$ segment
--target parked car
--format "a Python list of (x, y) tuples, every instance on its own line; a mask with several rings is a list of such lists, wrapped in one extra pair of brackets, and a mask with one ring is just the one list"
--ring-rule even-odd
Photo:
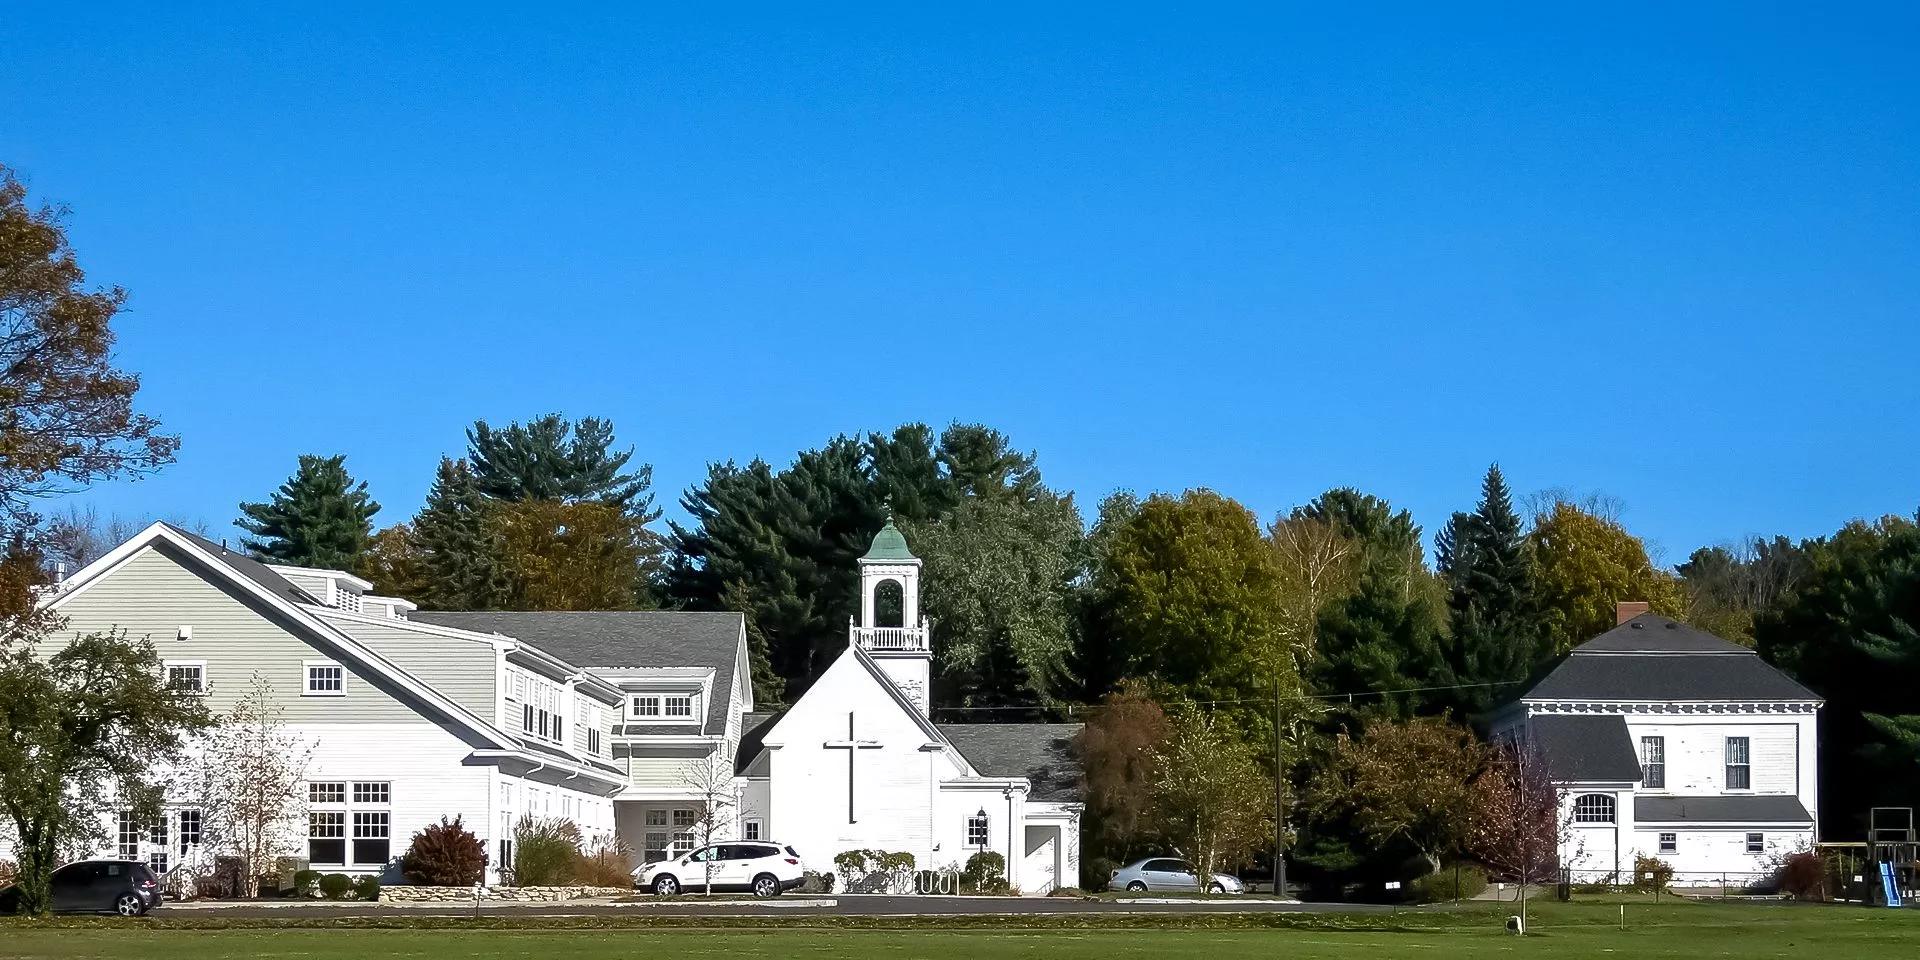
[[(1202, 889), (1195, 868), (1185, 860), (1161, 857), (1143, 859), (1112, 871), (1108, 890), (1136, 892), (1159, 891), (1183, 891), (1196, 892)], [(1245, 893), (1245, 885), (1237, 878), (1226, 874), (1214, 873), (1205, 888), (1207, 892), (1238, 894)]]
[(793, 847), (765, 841), (744, 841), (708, 845), (694, 850), (680, 857), (644, 865), (633, 871), (635, 887), (661, 895), (672, 895), (688, 891), (748, 891), (760, 898), (769, 898), (800, 885), (804, 880), (804, 870), (801, 859)]
[[(56, 912), (82, 913), (113, 912), (125, 916), (142, 916), (161, 903), (162, 894), (160, 878), (144, 863), (127, 860), (91, 860), (72, 863), (56, 869), (50, 877), (51, 907)], [(0, 915), (18, 913), (23, 893), (16, 884), (0, 889)]]

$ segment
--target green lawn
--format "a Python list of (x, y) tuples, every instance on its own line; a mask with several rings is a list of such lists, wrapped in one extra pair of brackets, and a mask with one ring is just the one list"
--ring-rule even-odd
[[(1628, 905), (1627, 930), (1618, 929), (1618, 906), (1611, 904), (1546, 904), (1530, 937), (1513, 939), (1497, 929), (1502, 911), (1483, 908), (1340, 917), (1314, 915), (1284, 918), (1079, 918), (1069, 923), (1021, 920), (1022, 930), (992, 919), (930, 921), (943, 929), (915, 929), (896, 919), (880, 930), (869, 923), (820, 925), (797, 918), (761, 927), (670, 929), (637, 925), (624, 929), (360, 929), (343, 926), (289, 929), (176, 929), (110, 920), (60, 923), (55, 926), (0, 923), (0, 957), (71, 958), (187, 957), (191, 960), (356, 960), (362, 958), (471, 958), (557, 956), (587, 960), (645, 955), (724, 960), (791, 960), (817, 957), (856, 960), (958, 956), (974, 960), (1073, 960), (1122, 957), (1319, 960), (1323, 958), (1597, 958), (1818, 957), (1871, 960), (1920, 956), (1920, 911), (1905, 913), (1838, 907), (1771, 905)], [(1102, 924), (1155, 924), (1154, 928), (1102, 929)]]

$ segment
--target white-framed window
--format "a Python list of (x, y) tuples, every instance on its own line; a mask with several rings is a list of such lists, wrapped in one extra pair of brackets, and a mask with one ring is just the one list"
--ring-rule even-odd
[(672, 818), (673, 826), (677, 828), (690, 828), (696, 825), (698, 821), (697, 811), (685, 808), (672, 810)]
[(1664, 789), (1665, 785), (1664, 736), (1643, 736), (1641, 740), (1641, 753), (1643, 777), (1642, 786), (1648, 789)]
[(694, 713), (693, 709), (694, 697), (690, 694), (676, 694), (664, 696), (664, 713), (667, 718), (687, 719), (693, 717)]
[(165, 664), (167, 684), (172, 689), (198, 694), (205, 694), (207, 690), (205, 661), (199, 660), (188, 661), (180, 660), (167, 660)]
[(969, 815), (967, 819), (967, 846), (975, 848), (983, 848), (989, 843), (989, 817), (977, 815)]
[(668, 814), (666, 810), (658, 809), (647, 809), (644, 815), (644, 825), (650, 827), (664, 827), (668, 825)]
[(1574, 819), (1576, 823), (1595, 824), (1609, 824), (1615, 822), (1616, 801), (1613, 796), (1605, 794), (1587, 794), (1576, 797), (1574, 807)]
[(128, 860), (138, 859), (143, 831), (142, 825), (133, 811), (124, 810), (118, 812), (116, 838), (116, 853), (118, 858)]
[(596, 726), (587, 728), (586, 736), (588, 753), (595, 756), (603, 755), (603, 735), (601, 730)]
[(390, 838), (390, 814), (386, 811), (355, 811), (353, 815), (353, 855), (355, 863), (370, 865), (385, 864), (391, 859)]
[(1750, 854), (1765, 854), (1765, 838), (1763, 833), (1747, 833), (1745, 838), (1746, 842), (1746, 852)]
[(751, 841), (757, 841), (762, 839), (762, 821), (757, 818), (749, 818), (744, 821), (743, 828), (743, 839)]
[(629, 701), (629, 713), (632, 718), (639, 719), (653, 719), (662, 716), (661, 696), (648, 694), (632, 696)]
[(695, 828), (698, 823), (698, 815), (696, 810), (683, 808), (672, 810), (672, 820), (675, 831), (672, 838), (672, 851), (675, 856), (685, 855), (695, 847)]
[(344, 696), (344, 668), (336, 662), (323, 660), (303, 660), (304, 683), (303, 696)]
[(669, 833), (663, 831), (645, 831), (644, 836), (644, 862), (650, 863), (663, 861), (668, 859), (671, 849), (671, 842)]
[(1750, 738), (1746, 737), (1727, 737), (1725, 744), (1725, 762), (1726, 790), (1751, 790)]
[(1663, 832), (1658, 835), (1658, 848), (1660, 854), (1677, 854), (1677, 833), (1669, 832)]
[(308, 784), (309, 804), (345, 804), (347, 795), (347, 784), (343, 781), (313, 781)]
[(355, 781), (352, 786), (352, 796), (354, 805), (386, 805), (391, 803), (391, 784), (386, 781)]
[(180, 850), (184, 853), (198, 847), (202, 841), (203, 818), (200, 809), (188, 808), (177, 811), (177, 839)]
[(308, 846), (309, 861), (313, 864), (346, 865), (346, 813), (342, 811), (311, 811), (309, 815)]

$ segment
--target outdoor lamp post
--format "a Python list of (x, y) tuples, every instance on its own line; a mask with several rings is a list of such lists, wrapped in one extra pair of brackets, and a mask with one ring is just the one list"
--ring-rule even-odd
[(975, 815), (984, 826), (980, 837), (979, 852), (981, 856), (980, 868), (982, 872), (976, 876), (976, 893), (983, 889), (985, 864), (984, 855), (987, 851), (989, 829), (985, 829), (989, 822), (987, 813), (982, 806)]

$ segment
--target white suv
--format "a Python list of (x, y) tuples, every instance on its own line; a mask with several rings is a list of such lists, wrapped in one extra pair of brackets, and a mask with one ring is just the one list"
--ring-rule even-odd
[(644, 865), (635, 869), (632, 874), (636, 888), (662, 895), (673, 895), (685, 892), (728, 891), (749, 891), (759, 898), (771, 898), (804, 882), (804, 871), (800, 857), (791, 847), (764, 841), (742, 841), (707, 845), (678, 858)]

